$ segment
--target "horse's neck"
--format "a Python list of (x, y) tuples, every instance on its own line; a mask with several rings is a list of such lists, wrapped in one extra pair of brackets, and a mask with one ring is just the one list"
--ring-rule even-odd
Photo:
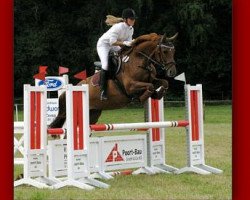
[(131, 53), (129, 56), (129, 61), (126, 63), (122, 63), (121, 69), (119, 75), (118, 73), (117, 78), (123, 82), (126, 80), (125, 83), (127, 80), (134, 81), (141, 81), (143, 82), (147, 81), (151, 72), (146, 69), (145, 67), (146, 63), (145, 58), (141, 57), (134, 53)]
[(149, 42), (145, 42), (143, 46), (143, 43), (140, 48), (139, 47), (137, 51), (143, 52), (144, 53), (148, 56), (150, 56), (153, 52), (154, 54), (154, 52), (157, 47), (157, 42), (147, 41)]
[(140, 54), (140, 52), (144, 53), (145, 55), (150, 56), (155, 52), (155, 48), (157, 47), (157, 42), (155, 41), (146, 41), (139, 45), (131, 48), (127, 50), (123, 49), (120, 53), (121, 58), (124, 59), (125, 56), (128, 56), (129, 61), (126, 63), (122, 62), (121, 68), (120, 72), (116, 76), (119, 81), (122, 82), (128, 76), (130, 76), (130, 78), (137, 77), (134, 79), (140, 79), (144, 81), (144, 80), (148, 79), (148, 74), (150, 74), (149, 70), (145, 68), (147, 64), (148, 66), (148, 59)]

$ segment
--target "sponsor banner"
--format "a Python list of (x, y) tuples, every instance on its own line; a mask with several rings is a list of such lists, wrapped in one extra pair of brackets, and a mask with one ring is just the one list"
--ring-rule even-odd
[[(90, 138), (89, 153), (89, 168), (91, 172), (105, 171), (126, 169), (143, 167), (147, 166), (147, 156), (146, 135), (133, 135), (131, 136), (112, 136), (106, 137)], [(65, 176), (67, 173), (67, 140), (55, 140), (48, 142), (50, 165), (50, 176), (52, 177)], [(86, 168), (86, 156), (77, 155), (74, 155), (73, 166), (74, 173), (83, 173)]]
[(134, 168), (146, 166), (147, 160), (146, 135), (134, 135), (132, 136), (121, 136), (103, 137), (102, 146), (102, 155), (104, 166), (104, 170), (114, 170), (121, 169)]
[(65, 84), (65, 79), (63, 77), (59, 77), (47, 76), (49, 77), (45, 77), (45, 81), (36, 79), (35, 82), (36, 86), (46, 85), (48, 91), (56, 91), (62, 88)]

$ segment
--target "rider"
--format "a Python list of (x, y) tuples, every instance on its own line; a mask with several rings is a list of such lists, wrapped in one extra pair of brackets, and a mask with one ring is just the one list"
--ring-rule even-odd
[(122, 14), (122, 18), (118, 18), (121, 20), (115, 24), (106, 32), (100, 37), (97, 43), (97, 52), (101, 61), (102, 67), (100, 77), (100, 84), (101, 94), (100, 99), (103, 100), (107, 100), (107, 79), (108, 63), (108, 59), (109, 51), (119, 51), (121, 48), (121, 46), (128, 46), (128, 47), (132, 46), (132, 38), (134, 31), (133, 26), (135, 22), (136, 16), (135, 12), (132, 8), (128, 8), (123, 10)]

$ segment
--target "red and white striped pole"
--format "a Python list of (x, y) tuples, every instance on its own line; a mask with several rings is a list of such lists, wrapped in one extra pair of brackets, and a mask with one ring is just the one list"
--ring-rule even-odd
[(90, 125), (90, 126), (91, 131), (107, 131), (116, 130), (133, 129), (133, 130), (140, 129), (145, 129), (156, 128), (175, 127), (186, 127), (189, 123), (189, 122), (184, 120), (182, 121), (172, 121), (154, 122), (150, 122), (136, 123), (118, 124), (98, 124)]

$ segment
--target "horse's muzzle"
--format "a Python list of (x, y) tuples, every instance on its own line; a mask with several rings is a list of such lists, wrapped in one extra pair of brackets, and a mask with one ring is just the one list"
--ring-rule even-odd
[(172, 78), (173, 77), (177, 74), (177, 72), (175, 64), (173, 64), (168, 68), (166, 69), (165, 76), (168, 77)]

